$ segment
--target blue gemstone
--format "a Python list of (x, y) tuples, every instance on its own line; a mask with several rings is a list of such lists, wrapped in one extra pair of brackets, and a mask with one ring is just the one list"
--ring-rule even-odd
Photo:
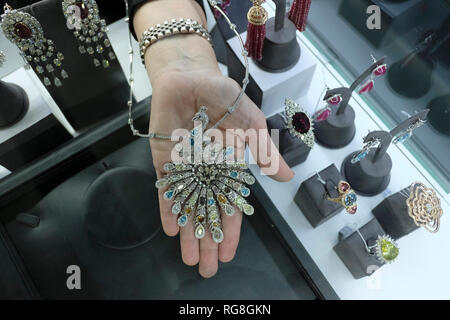
[(173, 197), (173, 191), (170, 191), (166, 192), (166, 197), (169, 199)]
[(396, 142), (398, 143), (402, 143), (407, 140), (410, 136), (408, 132), (407, 134), (405, 134), (399, 137)]
[(187, 216), (184, 215), (180, 216), (180, 217), (178, 221), (180, 225), (184, 225), (185, 224), (187, 220)]
[(345, 198), (345, 201), (344, 201), (347, 206), (350, 206), (356, 202), (357, 198), (355, 194), (353, 193), (348, 194)]
[(191, 146), (194, 146), (195, 141), (192, 137), (190, 140)]
[(194, 136), (198, 134), (198, 129), (196, 128), (191, 131), (191, 135)]
[(238, 175), (239, 174), (235, 171), (232, 171), (230, 174), (231, 177), (236, 178)]
[(245, 196), (249, 195), (250, 191), (248, 188), (243, 187), (242, 189), (241, 187), (241, 193), (244, 197)]
[(215, 200), (213, 199), (209, 199), (208, 201), (208, 205), (214, 205), (215, 204)]

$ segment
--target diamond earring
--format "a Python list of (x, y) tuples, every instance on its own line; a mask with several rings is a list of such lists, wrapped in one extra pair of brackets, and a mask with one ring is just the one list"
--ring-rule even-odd
[(20, 50), (23, 58), (28, 68), (32, 66), (35, 71), (42, 79), (44, 84), (48, 86), (54, 85), (61, 88), (62, 84), (60, 77), (63, 79), (69, 78), (67, 72), (62, 68), (62, 64), (64, 57), (62, 53), (57, 51), (53, 41), (45, 37), (42, 27), (36, 18), (27, 13), (15, 10), (7, 4), (4, 5), (4, 13), (1, 17), (2, 21), (1, 27), (7, 39), (16, 45)]
[(4, 51), (0, 51), (0, 66), (1, 68), (6, 61), (6, 58), (3, 52)]
[(74, 30), (73, 35), (76, 39), (78, 43), (78, 49), (81, 55), (87, 54), (93, 57), (93, 62), (96, 67), (102, 66), (107, 69), (110, 65), (110, 61), (115, 60), (116, 56), (112, 50), (110, 41), (107, 36), (108, 29), (105, 20), (100, 19), (98, 6), (95, 0), (62, 0), (62, 7), (63, 13), (67, 21), (67, 26), (70, 30)]

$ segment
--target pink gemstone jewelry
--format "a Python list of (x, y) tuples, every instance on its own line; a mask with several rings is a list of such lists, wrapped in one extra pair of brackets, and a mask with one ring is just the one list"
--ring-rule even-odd
[(313, 148), (315, 141), (313, 130), (313, 124), (311, 120), (306, 111), (302, 109), (299, 105), (291, 99), (287, 98), (285, 100), (285, 109), (284, 116), (287, 128), (292, 136), (298, 138), (305, 143), (308, 147)]

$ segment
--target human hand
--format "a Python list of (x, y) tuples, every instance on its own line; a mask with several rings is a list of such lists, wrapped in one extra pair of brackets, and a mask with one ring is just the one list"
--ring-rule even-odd
[[(149, 131), (170, 136), (174, 130), (182, 128), (190, 130), (193, 126), (192, 118), (201, 106), (207, 106), (210, 123), (214, 124), (225, 114), (227, 106), (231, 105), (240, 92), (240, 86), (234, 81), (222, 75), (210, 45), (206, 40), (196, 35), (184, 35), (164, 39), (151, 46), (146, 54), (146, 63), (153, 90)], [(199, 264), (199, 273), (206, 278), (213, 276), (218, 271), (218, 261), (227, 262), (233, 259), (239, 242), (242, 219), (242, 213), (237, 210), (233, 216), (222, 215), (224, 239), (220, 244), (214, 242), (210, 234), (199, 240), (194, 236), (194, 225), (191, 220), (185, 227), (180, 229), (177, 223), (177, 216), (171, 213), (172, 201), (163, 200), (164, 190), (159, 190), (159, 198), (161, 221), (165, 233), (170, 236), (180, 235), (181, 252), (184, 263), (191, 266)], [(249, 145), (254, 159), (259, 160), (258, 154), (271, 154), (271, 158), (279, 161), (278, 172), (270, 177), (280, 181), (287, 181), (292, 178), (293, 173), (279, 154), (268, 134), (264, 115), (260, 110), (248, 97), (244, 96), (235, 112), (224, 121), (218, 128), (224, 135), (227, 129), (241, 129), (245, 131), (251, 128), (263, 131), (258, 144)], [(164, 163), (171, 161), (171, 154), (174, 143), (166, 140), (150, 139), (150, 145), (152, 150), (153, 162), (159, 180), (165, 174), (162, 170)], [(245, 148), (246, 137), (236, 136), (237, 148)]]

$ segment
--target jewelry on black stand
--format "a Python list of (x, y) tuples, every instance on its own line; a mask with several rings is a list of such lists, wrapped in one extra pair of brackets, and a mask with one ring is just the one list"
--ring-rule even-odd
[(105, 68), (109, 68), (111, 60), (115, 60), (116, 56), (112, 50), (110, 41), (107, 36), (108, 29), (105, 20), (100, 19), (98, 6), (95, 0), (63, 0), (62, 5), (63, 13), (67, 21), (67, 27), (74, 30), (73, 34), (79, 44), (78, 49), (81, 55), (87, 54), (93, 57), (93, 62), (96, 67), (102, 66)]
[(6, 61), (6, 58), (3, 52), (1, 50), (0, 52), (0, 66), (1, 68)]
[(47, 86), (55, 85), (57, 87), (62, 87), (62, 79), (68, 78), (68, 73), (62, 67), (64, 56), (61, 52), (58, 52), (52, 40), (46, 38), (41, 25), (36, 18), (27, 13), (15, 10), (7, 4), (4, 5), (4, 14), (1, 16), (2, 20), (1, 27), (7, 39), (16, 45), (20, 50), (25, 63), (26, 68), (30, 68), (32, 64), (36, 72), (42, 79), (43, 83)]

